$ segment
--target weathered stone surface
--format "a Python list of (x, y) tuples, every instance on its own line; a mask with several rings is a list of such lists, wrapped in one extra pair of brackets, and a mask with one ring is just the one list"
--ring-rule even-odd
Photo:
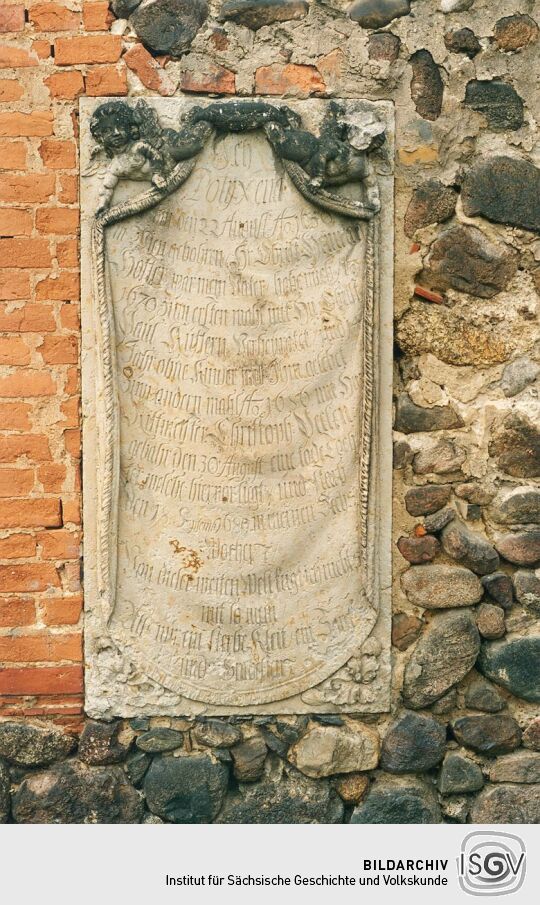
[(268, 749), (261, 735), (254, 735), (231, 749), (231, 754), (233, 762), (233, 770), (235, 778), (241, 782), (252, 782), (258, 780), (261, 776), (264, 769), (264, 765)]
[(507, 534), (497, 541), (496, 546), (499, 553), (507, 560), (517, 565), (527, 566), (531, 565), (534, 566), (540, 559), (540, 530), (533, 530), (514, 534)]
[(406, 650), (418, 637), (421, 631), (423, 625), (422, 620), (415, 616), (404, 613), (398, 613), (393, 616), (392, 623), (392, 644), (400, 650)]
[(413, 516), (429, 515), (439, 510), (448, 503), (451, 495), (452, 487), (450, 484), (428, 484), (421, 486), (415, 487), (408, 489), (405, 495), (405, 505), (408, 513)]
[(453, 53), (464, 53), (471, 59), (481, 51), (481, 45), (473, 31), (468, 27), (448, 31), (444, 35), (444, 40), (446, 48)]
[(10, 814), (10, 791), (11, 781), (8, 766), (0, 760), (0, 824), (4, 824), (8, 821)]
[(159, 54), (170, 54), (177, 57), (187, 50), (196, 34), (208, 15), (208, 5), (206, 0), (143, 0), (131, 15), (131, 22), (140, 40), (152, 51)]
[(67, 756), (77, 746), (74, 737), (56, 729), (51, 728), (45, 729), (25, 723), (11, 722), (0, 723), (0, 756), (6, 759), (11, 763), (21, 766), (45, 766)]
[(449, 474), (459, 470), (461, 465), (465, 461), (466, 455), (464, 451), (456, 444), (452, 441), (441, 440), (433, 446), (421, 450), (414, 456), (413, 463), (413, 469), (416, 474), (423, 475), (432, 473), (437, 474)]
[(525, 570), (518, 570), (514, 576), (514, 586), (517, 599), (529, 612), (535, 616), (540, 616), (540, 579), (533, 571)]
[(219, 824), (333, 824), (342, 822), (344, 806), (336, 791), (325, 782), (312, 780), (295, 771), (290, 772), (274, 779), (264, 779), (256, 784), (241, 784), (237, 791), (229, 794), (222, 810), (215, 822)]
[(503, 572), (495, 572), (482, 578), (482, 585), (491, 598), (497, 602), (503, 609), (510, 609), (514, 602), (514, 596), (512, 579)]
[(119, 734), (121, 727), (120, 722), (106, 723), (88, 721), (85, 725), (79, 741), (78, 758), (90, 765), (104, 765), (118, 763), (125, 759), (131, 743), (131, 738), (124, 743), (119, 740)]
[(534, 42), (538, 39), (539, 31), (537, 23), (527, 15), (521, 14), (516, 14), (499, 19), (495, 24), (493, 36), (495, 42), (500, 49), (507, 52), (517, 51)]
[(135, 750), (127, 758), (125, 766), (126, 773), (132, 785), (138, 788), (141, 784), (152, 760), (149, 755), (141, 751)]
[(397, 544), (398, 548), (402, 556), (411, 564), (420, 564), (432, 561), (440, 550), (440, 544), (438, 540), (431, 535), (426, 535), (422, 537), (399, 537)]
[(301, 772), (313, 778), (319, 778), (337, 774), (369, 770), (374, 769), (377, 765), (379, 757), (379, 739), (377, 731), (370, 727), (359, 724), (353, 726), (335, 727), (313, 727), (299, 740), (290, 753), (290, 759)]
[(413, 709), (418, 709), (428, 706), (441, 697), (467, 674), (474, 664), (480, 647), (480, 637), (471, 613), (458, 611), (439, 615), (434, 618), (418, 642), (406, 667), (404, 676), (403, 697), (405, 705)]
[(192, 731), (192, 735), (198, 743), (206, 746), (219, 748), (224, 747), (230, 747), (240, 741), (242, 736), (240, 731), (237, 727), (223, 721), (215, 719), (211, 719), (196, 724)]
[(431, 534), (435, 534), (441, 532), (447, 525), (451, 523), (456, 516), (456, 511), (452, 508), (448, 507), (440, 510), (428, 516), (424, 520), (424, 527), (427, 532)]
[(472, 481), (457, 485), (454, 489), (455, 493), (460, 499), (464, 499), (468, 501), (472, 504), (481, 506), (489, 504), (493, 499), (496, 493), (494, 488)]
[(407, 236), (412, 237), (416, 231), (429, 225), (444, 222), (452, 217), (454, 213), (458, 196), (457, 192), (451, 187), (445, 185), (436, 179), (429, 179), (416, 188), (413, 193), (404, 218), (404, 231)]
[(535, 717), (527, 726), (523, 734), (522, 742), (525, 747), (536, 751), (540, 751), (540, 717)]
[(478, 609), (476, 621), (479, 632), (483, 638), (492, 640), (502, 638), (506, 631), (504, 612), (503, 608), (487, 603), (482, 603)]
[(481, 824), (540, 824), (540, 785), (522, 785), (510, 784), (508, 785), (498, 785), (484, 789), (475, 801), (471, 813), (471, 822)]
[(143, 803), (139, 794), (127, 781), (121, 766), (91, 767), (77, 761), (68, 761), (55, 765), (48, 770), (27, 776), (13, 797), (12, 808), (15, 822), (38, 824), (111, 824), (140, 823), (143, 812)]
[(425, 49), (420, 49), (411, 56), (410, 63), (412, 68), (411, 91), (411, 96), (417, 112), (422, 118), (433, 121), (439, 117), (442, 107), (444, 88), (444, 84), (438, 67), (429, 51)]
[(536, 477), (540, 475), (540, 432), (535, 424), (521, 414), (511, 413), (494, 429), (488, 449), (490, 456), (496, 460), (500, 469), (506, 473), (515, 477), (522, 478)]
[(461, 196), (464, 211), (467, 216), (481, 215), (492, 221), (540, 232), (540, 170), (529, 161), (503, 156), (495, 156), (484, 160), (471, 169), (464, 179)]
[(420, 279), (422, 283), (427, 283), (431, 288), (444, 289), (451, 288), (482, 298), (492, 298), (505, 288), (516, 272), (517, 262), (515, 255), (507, 251), (501, 244), (490, 241), (477, 228), (461, 225), (450, 228), (441, 234), (431, 247), (426, 267), (422, 272)]
[(499, 565), (499, 557), (494, 547), (482, 536), (472, 531), (458, 519), (454, 519), (443, 530), (441, 534), (441, 540), (443, 548), (448, 556), (480, 575), (484, 575), (495, 571)]
[(410, 12), (410, 0), (356, 0), (351, 5), (349, 9), (349, 15), (352, 20), (357, 22), (364, 28), (378, 28), (383, 27), (388, 24), (396, 18), (406, 15)]
[(441, 793), (445, 795), (478, 791), (483, 787), (484, 783), (482, 771), (478, 765), (465, 756), (455, 752), (449, 752), (445, 757), (438, 780), (438, 786)]
[(413, 566), (402, 575), (402, 586), (409, 600), (416, 605), (432, 609), (450, 608), (470, 605), (476, 603), (481, 599), (483, 591), (479, 580), (470, 570), (460, 566), (438, 565), (427, 565), (423, 566)]
[(395, 62), (399, 56), (401, 42), (399, 37), (389, 32), (375, 33), (370, 35), (368, 41), (368, 55), (371, 60)]
[(254, 30), (273, 23), (303, 18), (308, 10), (308, 4), (303, 0), (226, 0), (221, 7), (219, 17), (221, 21), (230, 20)]
[(141, 0), (111, 0), (110, 6), (112, 10), (117, 18), (128, 18), (131, 13), (141, 4)]
[(540, 783), (540, 752), (530, 751), (518, 751), (507, 755), (500, 757), (492, 764), (488, 765), (488, 773), (489, 779), (493, 782), (528, 783)]
[(412, 462), (413, 454), (411, 447), (405, 440), (401, 440), (394, 443), (393, 448), (393, 468), (397, 470), (401, 469)]
[(496, 688), (492, 685), (484, 678), (480, 676), (475, 676), (467, 688), (465, 695), (465, 707), (490, 713), (497, 713), (504, 709), (506, 705), (504, 700)]
[(223, 764), (214, 762), (208, 754), (201, 754), (181, 757), (163, 756), (155, 758), (145, 777), (144, 790), (149, 809), (163, 819), (173, 823), (210, 823), (217, 815), (222, 805), (228, 782), (228, 770)]
[(351, 820), (351, 824), (429, 824), (442, 822), (440, 810), (436, 797), (431, 787), (418, 780), (409, 779), (400, 781), (389, 777), (380, 777), (371, 787), (366, 797), (354, 811)]
[(500, 524), (518, 525), (523, 524), (540, 524), (540, 490), (536, 488), (530, 488), (520, 487), (510, 493), (490, 509), (490, 518)]
[(136, 743), (137, 748), (147, 753), (157, 753), (168, 752), (182, 747), (184, 743), (184, 738), (182, 733), (172, 729), (164, 728), (156, 728), (148, 731), (137, 738)]
[(521, 744), (521, 731), (518, 723), (509, 714), (491, 714), (489, 715), (478, 715), (461, 717), (452, 723), (452, 729), (455, 737), (459, 743), (480, 753), (488, 755), (502, 754), (516, 749)]
[(288, 748), (296, 742), (306, 730), (308, 725), (308, 719), (306, 716), (291, 720), (277, 719), (270, 725), (261, 727), (261, 732), (269, 749), (283, 757), (287, 754)]
[(523, 125), (524, 118), (523, 113), (523, 101), (512, 86), (502, 81), (474, 80), (467, 84), (464, 103), (483, 115), (486, 119), (489, 127), (493, 132), (515, 131)]
[(411, 773), (427, 771), (436, 765), (443, 759), (446, 741), (446, 729), (434, 719), (414, 713), (406, 713), (390, 726), (383, 740), (381, 752), (381, 768), (391, 773)]
[(540, 365), (533, 361), (526, 355), (517, 358), (512, 361), (504, 368), (500, 383), (503, 391), (506, 397), (512, 397), (518, 394), (529, 385), (534, 382), (540, 373)]
[(430, 706), (431, 712), (435, 715), (445, 715), (455, 710), (458, 704), (457, 688), (452, 688)]
[(397, 397), (396, 408), (395, 429), (404, 433), (410, 433), (422, 431), (432, 431), (446, 429), (463, 427), (463, 421), (457, 412), (450, 406), (434, 406), (429, 408), (416, 405), (405, 392)]
[(508, 690), (516, 696), (535, 703), (540, 703), (540, 636), (530, 636), (499, 642), (487, 643), (483, 645), (478, 663), (478, 667), (485, 676)]
[(440, 8), (443, 13), (448, 14), (456, 12), (466, 11), (473, 6), (474, 0), (440, 0)]
[(347, 775), (340, 777), (335, 781), (335, 788), (342, 800), (348, 804), (359, 804), (366, 794), (370, 784), (368, 776), (362, 773), (352, 773)]

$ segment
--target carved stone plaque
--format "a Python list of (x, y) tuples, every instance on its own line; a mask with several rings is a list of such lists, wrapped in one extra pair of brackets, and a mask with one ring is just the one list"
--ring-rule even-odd
[(147, 98), (143, 101), (82, 101), (84, 485), (87, 712), (94, 716), (381, 711), (389, 707), (389, 589), (392, 203), (392, 107), (360, 100), (284, 103)]

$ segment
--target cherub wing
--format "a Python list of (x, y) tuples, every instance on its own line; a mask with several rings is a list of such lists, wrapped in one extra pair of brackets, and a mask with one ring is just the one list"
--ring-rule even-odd
[(161, 126), (155, 109), (141, 99), (136, 104), (133, 112), (139, 126), (141, 139), (145, 140), (155, 147), (160, 147), (163, 137), (163, 130)]

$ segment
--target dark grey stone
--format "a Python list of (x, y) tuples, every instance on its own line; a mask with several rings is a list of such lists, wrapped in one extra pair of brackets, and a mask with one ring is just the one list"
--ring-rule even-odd
[(496, 601), (502, 608), (506, 610), (511, 608), (514, 602), (513, 584), (511, 578), (503, 572), (495, 572), (486, 576), (481, 579), (483, 587), (492, 599)]
[(540, 524), (540, 489), (522, 487), (512, 492), (490, 510), (490, 518), (500, 524), (516, 525), (525, 524)]
[(136, 790), (127, 782), (122, 768), (118, 766), (102, 767), (91, 767), (74, 760), (56, 764), (47, 771), (35, 773), (26, 777), (13, 797), (12, 806), (15, 822), (38, 824), (111, 824), (140, 823), (143, 812), (143, 802)]
[(462, 53), (466, 55), (471, 59), (481, 51), (481, 45), (478, 39), (474, 33), (470, 28), (465, 27), (458, 29), (450, 30), (444, 34), (444, 40), (446, 48), (453, 53)]
[(429, 51), (425, 49), (420, 49), (413, 54), (410, 59), (412, 69), (411, 90), (411, 96), (417, 112), (422, 118), (433, 121), (439, 117), (442, 107), (444, 88), (444, 84), (438, 67)]
[(4, 824), (8, 821), (10, 814), (10, 789), (11, 783), (9, 770), (7, 764), (0, 760), (0, 824)]
[(514, 576), (514, 583), (517, 600), (530, 612), (535, 616), (540, 616), (540, 579), (533, 571), (525, 570), (518, 570)]
[(433, 431), (463, 427), (463, 421), (451, 406), (435, 406), (427, 408), (416, 405), (407, 394), (403, 393), (397, 397), (396, 408), (395, 429), (404, 433), (410, 433), (424, 431)]
[(475, 801), (471, 813), (471, 822), (481, 824), (540, 824), (540, 785), (530, 785), (502, 784), (484, 788)]
[(240, 782), (252, 782), (258, 780), (262, 775), (264, 768), (264, 764), (268, 750), (263, 738), (259, 735), (255, 735), (231, 749), (231, 754), (233, 762), (233, 770), (235, 778)]
[(497, 689), (484, 678), (480, 676), (476, 676), (471, 682), (465, 693), (465, 707), (490, 713), (495, 713), (499, 712), (505, 708), (506, 704)]
[(518, 478), (525, 478), (536, 477), (540, 475), (540, 433), (538, 427), (521, 414), (511, 413), (494, 430), (488, 447), (489, 455), (496, 460), (499, 467), (503, 472)]
[(524, 747), (537, 751), (540, 751), (540, 717), (536, 717), (528, 724), (523, 733), (523, 739), (522, 739)]
[(483, 591), (482, 586), (477, 576), (469, 570), (460, 566), (426, 564), (428, 565), (413, 566), (402, 575), (401, 583), (404, 591), (410, 601), (416, 605), (432, 609), (443, 609), (471, 605), (480, 601)]
[(375, 33), (370, 35), (368, 41), (368, 55), (370, 60), (395, 62), (398, 59), (401, 45), (400, 37), (389, 32)]
[(239, 729), (224, 721), (216, 719), (208, 719), (203, 722), (199, 722), (193, 727), (192, 734), (195, 740), (200, 744), (210, 747), (220, 748), (223, 747), (229, 747), (241, 741), (242, 735)]
[(411, 564), (420, 564), (432, 561), (440, 550), (440, 543), (432, 534), (419, 537), (399, 537), (397, 544), (398, 548), (402, 556)]
[(528, 161), (513, 157), (495, 156), (483, 160), (471, 169), (464, 179), (461, 196), (464, 211), (467, 216), (481, 215), (492, 221), (540, 232), (540, 170)]
[(506, 560), (517, 565), (524, 566), (534, 566), (540, 559), (540, 529), (513, 534), (508, 534), (499, 539), (496, 545), (497, 550)]
[(450, 288), (482, 298), (492, 298), (504, 289), (516, 273), (517, 259), (514, 253), (508, 251), (502, 244), (493, 242), (485, 237), (481, 231), (475, 227), (459, 225), (448, 228), (436, 240), (431, 247), (426, 267), (419, 278), (422, 285), (428, 285), (432, 288), (445, 290)]
[(515, 131), (523, 125), (523, 101), (512, 86), (502, 81), (492, 80), (473, 80), (467, 84), (464, 103), (485, 117), (491, 130), (496, 132)]
[(445, 715), (455, 710), (458, 705), (458, 697), (456, 688), (451, 688), (449, 691), (431, 705), (430, 710), (435, 715)]
[(143, 0), (129, 18), (139, 38), (155, 54), (169, 54), (177, 57), (188, 50), (192, 41), (208, 15), (208, 5), (206, 0)]
[(495, 571), (499, 565), (499, 557), (494, 547), (482, 536), (472, 531), (459, 520), (455, 519), (443, 529), (441, 536), (442, 546), (448, 556), (480, 575), (484, 575)]
[(125, 766), (126, 773), (132, 785), (138, 788), (142, 783), (142, 781), (149, 767), (152, 760), (149, 754), (137, 750), (128, 755)]
[(413, 516), (429, 515), (439, 510), (448, 503), (451, 495), (452, 486), (449, 484), (428, 484), (411, 488), (405, 493), (405, 505), (408, 513)]
[(485, 676), (506, 689), (519, 698), (536, 703), (540, 703), (540, 635), (483, 644), (478, 663), (478, 667)]
[(493, 782), (534, 783), (540, 783), (540, 752), (530, 751), (517, 751), (507, 755), (497, 758), (495, 762), (488, 767), (488, 773), (489, 779)]
[(480, 636), (470, 611), (454, 611), (438, 615), (433, 619), (418, 642), (405, 669), (403, 692), (404, 704), (413, 709), (424, 708), (440, 698), (466, 675), (474, 665), (480, 646)]
[(148, 753), (160, 753), (172, 751), (183, 747), (184, 739), (182, 732), (167, 728), (156, 728), (148, 731), (137, 738), (136, 743), (137, 748), (142, 751)]
[(128, 18), (133, 11), (141, 4), (141, 0), (111, 0), (110, 6), (114, 14), (117, 18)]
[(334, 824), (343, 822), (344, 805), (337, 793), (326, 781), (312, 780), (291, 769), (281, 777), (273, 779), (266, 778), (255, 784), (240, 784), (236, 791), (229, 793), (222, 810), (215, 823), (222, 824)]
[(105, 723), (93, 721), (89, 721), (85, 725), (79, 741), (78, 758), (90, 765), (105, 765), (118, 763), (124, 760), (131, 744), (122, 744), (119, 740), (119, 734), (121, 726), (120, 722)]
[(537, 363), (532, 361), (528, 356), (524, 355), (515, 359), (505, 366), (500, 383), (502, 389), (506, 397), (512, 397), (518, 394), (529, 385), (534, 382), (540, 373), (540, 367)]
[(437, 824), (442, 822), (441, 812), (433, 788), (418, 780), (409, 779), (398, 783), (389, 779), (380, 777), (371, 787), (366, 797), (355, 809), (351, 818), (351, 824)]
[(436, 179), (428, 179), (414, 190), (404, 218), (404, 230), (406, 235), (412, 238), (417, 229), (421, 229), (429, 225), (444, 222), (452, 217), (455, 211), (458, 195), (455, 189), (442, 183)]
[(461, 717), (452, 723), (452, 728), (455, 738), (459, 743), (480, 753), (491, 756), (506, 753), (518, 748), (521, 742), (521, 731), (518, 723), (509, 714), (487, 714)]
[(456, 752), (449, 752), (445, 757), (438, 780), (439, 791), (444, 795), (475, 792), (481, 789), (484, 784), (483, 775), (479, 766), (468, 758)]
[(0, 724), (0, 757), (4, 757), (11, 763), (21, 766), (45, 766), (66, 756), (73, 751), (76, 746), (76, 741), (74, 737), (56, 729), (43, 729), (27, 723), (7, 722)]
[(446, 508), (440, 510), (437, 512), (426, 517), (424, 521), (424, 529), (430, 534), (436, 534), (443, 530), (456, 516), (456, 511), (452, 508)]
[(302, 0), (227, 0), (222, 5), (219, 16), (220, 21), (230, 20), (253, 30), (278, 22), (302, 18), (307, 14), (308, 4)]
[(444, 756), (446, 740), (446, 732), (444, 727), (434, 719), (414, 713), (406, 713), (390, 726), (383, 741), (381, 753), (381, 768), (391, 773), (413, 773), (426, 771), (437, 765)]
[(154, 759), (146, 775), (144, 782), (144, 791), (149, 809), (160, 817), (173, 823), (210, 823), (218, 814), (223, 802), (228, 782), (228, 768), (221, 763), (216, 763), (207, 753), (188, 756), (161, 756)]
[(410, 0), (355, 0), (349, 8), (349, 15), (352, 20), (357, 22), (364, 28), (378, 28), (383, 27), (388, 24), (396, 18), (409, 14), (410, 10)]

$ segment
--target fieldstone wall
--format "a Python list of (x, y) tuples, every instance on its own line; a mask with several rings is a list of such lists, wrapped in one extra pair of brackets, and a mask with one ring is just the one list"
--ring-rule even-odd
[[(264, 0), (112, 0), (112, 12), (102, 0), (21, 4), (0, 4), (0, 150), (0, 263), (4, 268), (0, 317), (0, 427), (3, 432), (0, 466), (0, 820), (20, 822), (533, 823), (540, 821), (540, 576), (540, 455), (538, 294), (540, 290), (539, 54), (540, 3), (528, 0)], [(348, 717), (318, 716), (192, 720), (158, 718), (98, 723), (82, 719), (78, 394), (77, 97), (197, 94), (284, 97), (358, 97), (393, 100), (396, 106), (395, 454), (394, 465), (393, 709), (389, 715)]]

